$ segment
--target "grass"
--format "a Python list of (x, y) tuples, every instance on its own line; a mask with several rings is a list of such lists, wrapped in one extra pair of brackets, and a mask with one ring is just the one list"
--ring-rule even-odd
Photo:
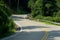
[(41, 22), (45, 24), (51, 25), (58, 26), (58, 25), (50, 23), (51, 22), (40, 21)]
[(40, 20), (40, 22), (42, 22), (46, 24), (57, 26), (60, 26), (60, 23), (58, 24), (54, 22), (50, 21), (44, 21)]
[(45, 24), (56, 26), (60, 26), (59, 24), (55, 24), (50, 21), (46, 21), (34, 19), (35, 18), (30, 18), (30, 20), (32, 20), (44, 23)]

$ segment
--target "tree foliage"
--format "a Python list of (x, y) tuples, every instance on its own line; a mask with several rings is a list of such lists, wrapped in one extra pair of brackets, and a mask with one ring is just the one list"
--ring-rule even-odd
[(30, 8), (28, 8), (28, 1), (30, 0), (4, 0), (5, 3), (12, 9), (18, 13), (16, 14), (20, 13), (18, 14), (22, 14), (30, 12)]
[(15, 25), (12, 19), (10, 18), (11, 14), (12, 13), (14, 13), (10, 10), (8, 9), (10, 8), (5, 7), (3, 3), (5, 2), (1, 1), (0, 2), (0, 38), (10, 34), (12, 31), (13, 33), (13, 30), (15, 26)]
[[(50, 16), (51, 20), (52, 18), (51, 17), (55, 18), (57, 15), (57, 19), (59, 19), (60, 19), (60, 17), (58, 18), (58, 17), (60, 13), (60, 12), (58, 12), (60, 9), (60, 0), (30, 0), (28, 3), (28, 7), (31, 8), (31, 16), (34, 18), (41, 18), (41, 16), (44, 16), (42, 18), (45, 18)], [(49, 20), (49, 18), (46, 19)], [(56, 19), (52, 19), (55, 20), (56, 20)], [(59, 20), (57, 20), (57, 21), (58, 21)]]

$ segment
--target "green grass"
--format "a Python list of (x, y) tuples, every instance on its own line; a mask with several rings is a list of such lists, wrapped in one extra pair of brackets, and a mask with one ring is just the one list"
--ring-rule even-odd
[(46, 24), (51, 25), (58, 26), (58, 25), (50, 23), (51, 22), (40, 21), (38, 21), (43, 23)]
[(30, 18), (30, 20), (32, 20), (44, 23), (45, 24), (57, 26), (60, 26), (59, 24), (56, 24), (52, 23), (52, 21), (47, 22), (49, 21), (43, 21), (42, 19), (38, 20), (34, 18)]

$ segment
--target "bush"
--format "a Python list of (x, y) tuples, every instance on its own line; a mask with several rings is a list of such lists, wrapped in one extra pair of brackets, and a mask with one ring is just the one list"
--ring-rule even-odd
[(13, 21), (10, 17), (11, 16), (9, 11), (5, 8), (3, 6), (1, 7), (0, 5), (0, 38), (10, 34), (12, 33), (15, 26), (14, 22)]
[(56, 14), (56, 15), (53, 19), (53, 21), (58, 22), (60, 22), (60, 12), (59, 10)]
[(60, 17), (56, 17), (52, 20), (55, 22), (60, 22)]
[(52, 21), (53, 19), (53, 17), (47, 16), (49, 17), (44, 17), (43, 20), (45, 20)]
[(43, 16), (41, 15), (39, 15), (34, 18), (38, 19), (43, 19)]

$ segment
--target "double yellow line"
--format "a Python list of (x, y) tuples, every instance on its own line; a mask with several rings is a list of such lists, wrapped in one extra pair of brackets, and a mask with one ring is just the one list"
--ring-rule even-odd
[(47, 29), (45, 29), (45, 33), (42, 39), (40, 40), (47, 40), (48, 36), (48, 32)]

